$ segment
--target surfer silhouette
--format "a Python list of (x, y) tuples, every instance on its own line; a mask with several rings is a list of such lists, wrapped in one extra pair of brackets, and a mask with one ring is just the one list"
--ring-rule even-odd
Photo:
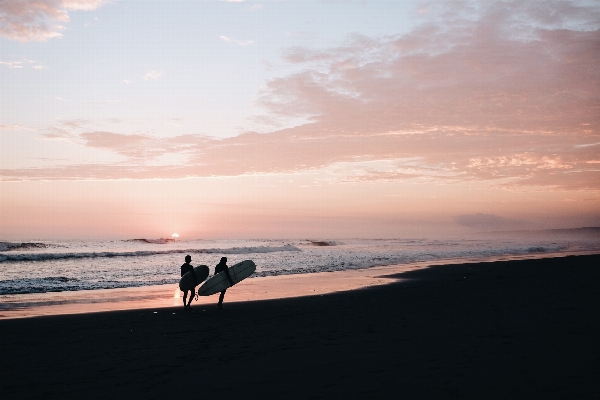
[[(194, 296), (194, 290), (185, 290), (184, 293), (183, 299), (184, 309), (191, 309), (191, 303)], [(185, 259), (185, 263), (181, 266), (181, 276), (183, 277), (187, 272), (192, 271), (192, 274), (194, 274), (193, 266), (190, 264), (191, 260), (192, 260), (190, 255), (186, 255)], [(186, 306), (186, 302), (188, 295), (189, 292), (189, 301), (187, 301), (187, 305)]]
[[(216, 265), (215, 270), (215, 275), (223, 271), (224, 271), (230, 284), (233, 286), (233, 282), (230, 275), (227, 264), (227, 259), (226, 257), (222, 257), (219, 263), (219, 264)], [(221, 309), (223, 308), (223, 305), (222, 305), (226, 289), (220, 293), (220, 295), (218, 304), (218, 308)]]

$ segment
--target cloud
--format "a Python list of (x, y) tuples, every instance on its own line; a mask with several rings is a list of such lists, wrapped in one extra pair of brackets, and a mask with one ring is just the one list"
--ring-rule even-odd
[[(156, 71), (152, 70), (154, 71), (148, 71), (143, 77), (144, 80), (155, 80), (159, 78), (163, 75), (163, 72), (161, 71)], [(130, 82), (125, 82), (125, 81), (123, 82), (128, 83)]]
[(20, 61), (14, 62), (4, 62), (0, 61), (0, 64), (5, 65), (9, 68), (20, 68), (24, 67), (22, 66), (23, 62), (18, 62)]
[(84, 118), (78, 118), (76, 119), (71, 119), (67, 120), (57, 119), (60, 125), (68, 129), (78, 129), (83, 128), (91, 123), (90, 119)]
[(254, 41), (250, 40), (241, 41), (239, 40), (232, 39), (222, 35), (222, 36), (219, 37), (221, 40), (230, 43), (235, 43), (241, 46), (245, 46), (254, 43)]
[(96, 9), (105, 3), (105, 0), (23, 0), (11, 1), (0, 1), (0, 35), (12, 40), (17, 40), (22, 42), (35, 41), (46, 41), (49, 39), (63, 36), (62, 32), (65, 28), (63, 24), (69, 22), (69, 16), (68, 12), (71, 10), (83, 10), (88, 11)]
[(117, 134), (109, 132), (96, 131), (92, 132), (83, 133), (79, 136), (86, 141), (86, 146), (93, 148), (108, 148), (113, 150), (118, 153), (137, 157), (138, 151), (139, 148), (144, 147), (144, 142), (151, 141), (152, 138), (140, 134), (128, 135)]
[(180, 127), (182, 126), (182, 120), (179, 118), (172, 118), (166, 122), (166, 124), (171, 126)]
[(84, 142), (87, 147), (108, 150), (127, 157), (135, 161), (149, 161), (163, 154), (189, 152), (192, 148), (197, 149), (209, 140), (199, 135), (184, 135), (172, 138), (158, 138), (146, 135), (138, 134), (127, 135), (103, 131), (82, 132), (79, 136)]
[(58, 128), (54, 127), (56, 128), (49, 128), (46, 132), (39, 136), (43, 139), (52, 140), (63, 140), (72, 141), (73, 137), (72, 133), (69, 130), (65, 129)]
[(39, 65), (31, 65), (33, 64), (37, 64), (36, 61), (31, 60), (27, 59), (20, 59), (22, 60), (14, 61), (0, 61), (0, 65), (4, 65), (8, 67), (9, 68), (15, 68), (20, 69), (28, 65), (35, 69), (43, 69), (47, 68), (47, 67)]
[(419, 174), (413, 174), (402, 172), (385, 172), (373, 171), (366, 174), (362, 174), (358, 176), (344, 179), (345, 182), (362, 182), (385, 181), (394, 181), (403, 180), (420, 177), (423, 175)]
[(57, 119), (57, 124), (53, 126), (47, 128), (44, 133), (39, 136), (43, 139), (54, 140), (66, 140), (74, 143), (78, 143), (77, 138), (76, 131), (82, 129), (91, 122), (89, 119), (83, 118), (74, 119), (66, 120)]
[[(107, 179), (116, 175), (129, 178), (157, 177), (218, 176), (324, 170), (345, 181), (389, 181), (419, 179), (446, 183), (476, 181), (513, 190), (542, 188), (560, 190), (600, 190), (597, 147), (600, 136), (600, 20), (597, 6), (583, 7), (573, 3), (547, 2), (542, 6), (517, 2), (481, 3), (479, 9), (452, 3), (430, 3), (423, 23), (407, 34), (377, 37), (351, 36), (340, 46), (319, 49), (298, 47), (284, 51), (284, 58), (296, 72), (275, 78), (267, 82), (257, 101), (267, 111), (261, 120), (282, 123), (304, 119), (305, 123), (264, 133), (246, 132), (236, 137), (221, 139), (192, 135), (164, 138), (91, 131), (80, 138), (85, 145), (121, 154), (130, 160), (123, 165), (66, 166), (56, 170), (1, 170), (2, 179), (50, 179), (64, 174), (65, 179)], [(143, 164), (147, 161), (168, 154), (180, 156), (181, 164), (157, 170)]]
[(36, 129), (34, 128), (23, 126), (22, 125), (14, 124), (10, 125), (0, 124), (0, 130), (15, 131), (36, 131)]
[(589, 143), (578, 145), (573, 146), (576, 148), (584, 148), (588, 147), (599, 146), (600, 144), (600, 142), (596, 142), (598, 143)]
[(253, 4), (250, 8), (250, 10), (258, 10), (264, 8), (264, 5), (262, 4)]
[[(225, 139), (219, 139), (198, 135), (184, 135), (168, 138), (137, 134), (129, 135), (103, 131), (89, 131), (76, 136), (70, 128), (63, 125), (46, 134), (46, 138), (66, 138), (91, 148), (102, 149), (127, 157), (129, 161), (119, 166), (107, 166), (104, 171), (98, 164), (89, 170), (84, 166), (59, 167), (61, 172), (72, 179), (108, 179), (120, 170), (123, 178), (140, 179), (151, 174), (152, 169), (139, 167), (166, 154), (179, 154), (180, 164), (160, 172), (160, 177), (180, 178), (190, 176), (234, 176), (238, 175), (323, 170), (343, 181), (387, 181), (411, 179), (424, 179), (437, 182), (450, 182), (477, 180), (489, 182), (494, 185), (508, 187), (524, 186), (552, 186), (567, 189), (598, 189), (596, 165), (585, 162), (597, 160), (597, 153), (588, 148), (575, 150), (556, 159), (528, 153), (514, 159), (494, 159), (473, 161), (472, 152), (485, 152), (488, 146), (506, 146), (506, 141), (516, 148), (524, 147), (540, 139), (537, 135), (515, 136), (510, 132), (493, 139), (452, 131), (447, 128), (418, 133), (411, 131), (376, 134), (341, 133), (321, 130), (316, 123), (264, 134), (248, 133)], [(46, 179), (61, 175), (49, 167), (43, 169), (1, 170), (0, 174), (5, 180)]]

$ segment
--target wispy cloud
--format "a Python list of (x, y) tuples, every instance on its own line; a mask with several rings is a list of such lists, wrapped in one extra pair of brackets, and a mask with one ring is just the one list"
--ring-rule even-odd
[(63, 120), (57, 119), (55, 124), (45, 129), (45, 132), (40, 135), (40, 138), (50, 140), (66, 140), (76, 144), (82, 144), (78, 137), (77, 132), (84, 128), (86, 126), (90, 124), (90, 120), (85, 118), (79, 118), (77, 119)]
[(13, 131), (36, 131), (36, 129), (31, 127), (27, 127), (22, 125), (14, 124), (10, 125), (0, 124), (0, 130)]
[(73, 142), (74, 136), (70, 130), (60, 127), (50, 127), (42, 134), (40, 136), (41, 139), (52, 140), (65, 140)]
[(10, 39), (24, 42), (31, 41), (46, 41), (49, 39), (63, 36), (62, 32), (65, 28), (63, 24), (69, 22), (69, 16), (68, 12), (71, 10), (83, 10), (87, 11), (96, 9), (106, 2), (105, 0), (23, 0), (13, 1), (9, 0), (0, 2), (0, 35)]
[(77, 119), (72, 119), (66, 120), (58, 119), (57, 122), (61, 125), (67, 128), (72, 129), (76, 129), (83, 128), (91, 123), (90, 119), (84, 118), (79, 118)]
[[(516, 150), (545, 140), (544, 134), (515, 135), (511, 132), (505, 132), (492, 139), (462, 132), (440, 129), (416, 134), (412, 131), (381, 134), (366, 134), (323, 131), (316, 123), (266, 134), (248, 133), (225, 139), (218, 139), (197, 135), (185, 135), (165, 139), (142, 134), (127, 135), (103, 131), (90, 131), (75, 135), (64, 125), (48, 133), (45, 138), (69, 138), (88, 147), (104, 149), (129, 158), (129, 165), (108, 166), (103, 170), (98, 164), (89, 170), (83, 166), (59, 167), (70, 179), (108, 179), (120, 171), (121, 177), (134, 179), (147, 177), (153, 170), (146, 168), (140, 169), (146, 162), (167, 154), (180, 154), (180, 163), (160, 172), (160, 177), (180, 178), (190, 176), (234, 176), (238, 175), (322, 170), (342, 181), (390, 181), (412, 179), (424, 179), (437, 182), (486, 181), (496, 186), (511, 188), (522, 186), (548, 186), (567, 189), (599, 189), (598, 171), (588, 161), (597, 160), (597, 154), (591, 149), (581, 149), (555, 156), (546, 149), (510, 157), (473, 161), (472, 152), (491, 154), (501, 147), (503, 153), (518, 154)], [(60, 174), (48, 167), (43, 170), (2, 170), (0, 174), (4, 179), (49, 179)], [(562, 138), (555, 144), (558, 149), (562, 143), (580, 139), (575, 136)]]
[(37, 62), (32, 60), (26, 59), (20, 59), (22, 60), (12, 61), (0, 61), (0, 65), (4, 65), (8, 67), (9, 68), (15, 68), (20, 69), (24, 67), (25, 66), (30, 66), (31, 68), (38, 69), (46, 69), (47, 67), (37, 64)]
[(187, 135), (171, 138), (158, 138), (142, 134), (137, 134), (127, 135), (103, 131), (82, 132), (79, 136), (85, 143), (87, 147), (109, 150), (137, 161), (141, 161), (150, 160), (163, 154), (187, 152), (191, 150), (196, 150), (210, 140), (200, 135)]
[(577, 145), (573, 146), (576, 148), (582, 148), (589, 147), (600, 146), (600, 142), (595, 142), (597, 143), (589, 143)]
[(1, 66), (2, 65), (6, 65), (9, 68), (23, 68), (23, 62), (4, 62), (0, 61)]
[(241, 41), (239, 40), (232, 39), (222, 35), (222, 36), (219, 37), (222, 41), (230, 43), (234, 43), (239, 45), (241, 46), (245, 46), (254, 43), (254, 41), (250, 40)]
[(172, 118), (166, 122), (166, 124), (171, 126), (180, 127), (182, 126), (182, 120), (179, 118)]
[[(161, 71), (156, 71), (152, 70), (154, 71), (148, 71), (143, 77), (144, 80), (155, 80), (159, 78), (163, 75), (163, 72)], [(124, 83), (131, 83), (129, 82), (125, 82), (124, 80)]]

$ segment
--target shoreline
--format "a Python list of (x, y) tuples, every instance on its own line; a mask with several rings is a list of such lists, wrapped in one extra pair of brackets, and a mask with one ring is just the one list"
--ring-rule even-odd
[[(569, 252), (485, 257), (466, 259), (447, 259), (431, 261), (423, 261), (407, 264), (398, 264), (340, 271), (282, 275), (250, 278), (228, 290), (225, 299), (225, 303), (282, 299), (326, 294), (394, 283), (395, 279), (381, 276), (398, 274), (412, 270), (444, 265), (539, 259), (546, 259), (597, 254), (593, 252)], [(178, 284), (166, 284), (126, 288), (5, 295), (1, 296), (4, 308), (0, 310), (0, 320), (58, 315), (84, 314), (89, 313), (144, 309), (156, 309), (182, 306), (182, 293), (178, 288)], [(200, 297), (192, 302), (192, 307), (209, 307), (217, 302), (218, 295)], [(9, 309), (11, 303), (16, 305)]]
[(596, 399), (600, 393), (600, 319), (600, 294), (596, 288), (600, 278), (600, 254), (510, 261), (447, 264), (379, 276), (393, 283), (326, 294), (292, 298), (226, 303), (224, 311), (212, 306), (186, 313), (179, 307), (104, 312), (1, 320), (0, 353), (4, 358), (0, 366), (0, 391), (9, 398), (156, 398), (197, 396), (287, 398), (404, 398), (572, 399)]

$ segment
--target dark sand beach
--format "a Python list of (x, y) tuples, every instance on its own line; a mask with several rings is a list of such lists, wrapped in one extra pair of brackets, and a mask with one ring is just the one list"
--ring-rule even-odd
[(439, 266), (407, 272), (395, 277), (402, 279), (388, 285), (309, 297), (230, 303), (220, 312), (213, 304), (197, 306), (193, 312), (184, 312), (180, 307), (96, 313), (0, 320), (1, 389), (3, 399), (48, 398), (191, 398), (457, 398), (600, 398), (600, 255), (527, 260)]

